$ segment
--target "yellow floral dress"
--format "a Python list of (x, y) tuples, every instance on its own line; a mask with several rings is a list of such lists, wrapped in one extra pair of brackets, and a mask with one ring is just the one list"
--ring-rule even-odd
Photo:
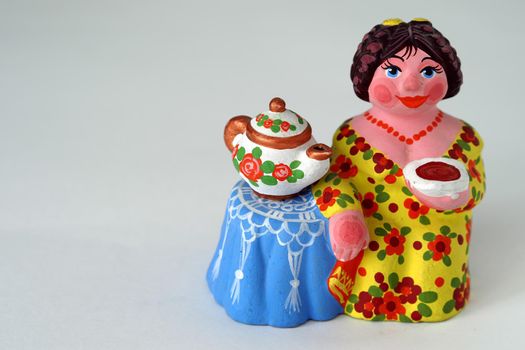
[(333, 154), (329, 173), (311, 188), (320, 210), (327, 218), (349, 209), (362, 210), (370, 235), (369, 247), (352, 262), (338, 262), (328, 280), (330, 292), (343, 305), (346, 314), (356, 318), (372, 320), (394, 320), (406, 322), (431, 322), (445, 320), (457, 314), (465, 305), (469, 298), (470, 280), (468, 269), (468, 254), (470, 238), (472, 209), (483, 197), (485, 189), (485, 177), (481, 152), (483, 145), (481, 137), (471, 126), (464, 122), (453, 143), (443, 156), (456, 159), (464, 162), (470, 177), (470, 198), (465, 207), (447, 211), (436, 210), (422, 205), (407, 187), (400, 167), (369, 143), (353, 129), (349, 118), (335, 133), (333, 141)]

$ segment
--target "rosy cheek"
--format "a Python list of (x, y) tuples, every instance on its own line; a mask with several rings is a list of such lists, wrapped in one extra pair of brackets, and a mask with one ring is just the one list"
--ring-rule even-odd
[(392, 95), (388, 88), (384, 85), (378, 85), (374, 87), (373, 92), (374, 95), (376, 100), (383, 104), (388, 104), (392, 99)]
[(379, 103), (383, 105), (391, 105), (393, 101), (393, 95), (391, 91), (388, 86), (382, 84), (378, 84), (373, 87), (371, 92), (372, 94), (371, 98)]
[(397, 79), (386, 78), (383, 69), (379, 67), (374, 76), (371, 84), (369, 88), (370, 103), (378, 105), (384, 108), (391, 108), (395, 106), (399, 101), (394, 97), (398, 94), (398, 90), (396, 85)]
[(429, 88), (427, 95), (429, 96), (429, 102), (436, 103), (441, 100), (444, 96), (446, 91), (444, 90), (446, 89), (443, 83), (438, 83), (437, 84), (433, 84), (433, 86)]

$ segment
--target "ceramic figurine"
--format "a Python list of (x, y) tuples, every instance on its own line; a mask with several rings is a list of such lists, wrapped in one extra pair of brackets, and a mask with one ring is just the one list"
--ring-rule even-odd
[(280, 98), (273, 98), (269, 106), (270, 110), (260, 114), (255, 118), (244, 116), (238, 116), (231, 119), (226, 126), (224, 134), (225, 143), (232, 154), (234, 166), (241, 176), (259, 196), (271, 199), (283, 199), (292, 197), (303, 189), (321, 178), (328, 171), (331, 149), (326, 145), (317, 143), (313, 137), (311, 128), (307, 121), (296, 113), (286, 109), (285, 101)]
[(463, 81), (459, 58), (447, 39), (427, 20), (418, 18), (406, 23), (398, 19), (386, 20), (365, 35), (354, 56), (350, 75), (357, 97), (372, 104), (369, 110), (345, 121), (334, 134), (330, 172), (311, 188), (321, 211), (328, 218), (331, 244), (338, 260), (328, 281), (330, 290), (345, 309), (345, 313), (355, 318), (369, 320), (391, 320), (407, 322), (430, 322), (446, 320), (461, 311), (469, 299), (470, 285), (468, 258), (472, 224), (472, 209), (482, 200), (485, 189), (485, 176), (481, 154), (483, 143), (481, 137), (471, 125), (440, 110), (437, 105), (441, 100), (457, 95)]
[[(233, 187), (227, 207), (220, 240), (207, 275), (208, 285), (216, 300), (233, 319), (246, 323), (290, 327), (299, 325), (309, 319), (328, 320), (343, 312), (357, 319), (411, 322), (432, 322), (445, 320), (459, 313), (469, 300), (470, 280), (468, 257), (472, 224), (472, 209), (482, 200), (485, 190), (485, 175), (481, 153), (484, 141), (471, 125), (440, 110), (437, 105), (442, 100), (457, 95), (462, 83), (461, 62), (448, 40), (427, 19), (417, 18), (407, 23), (397, 19), (389, 19), (374, 27), (364, 36), (355, 53), (351, 70), (351, 78), (356, 96), (372, 104), (367, 111), (345, 121), (335, 132), (328, 172), (318, 181), (313, 183), (327, 167), (323, 163), (331, 149), (323, 145), (316, 146), (310, 136), (290, 145), (287, 140), (306, 132), (308, 125), (280, 101), (266, 113), (252, 120), (246, 117), (234, 118), (227, 127), (225, 139), (243, 179)], [(287, 138), (279, 139), (274, 134), (283, 133)], [(277, 151), (281, 145), (288, 150)], [(321, 169), (317, 173), (309, 166)]]
[(336, 261), (330, 247), (328, 236), (328, 221), (320, 212), (311, 192), (309, 185), (324, 175), (328, 169), (331, 151), (328, 146), (316, 143), (312, 136), (311, 128), (307, 121), (292, 111), (286, 110), (284, 100), (275, 97), (270, 104), (270, 111), (260, 114), (254, 119), (243, 116), (232, 118), (226, 127), (224, 135), (227, 147), (232, 151), (233, 163), (243, 179), (233, 187), (227, 206), (219, 243), (207, 274), (207, 282), (216, 301), (223, 306), (229, 316), (243, 323), (284, 327), (294, 327), (310, 319), (319, 320), (328, 320), (343, 312), (343, 308), (331, 295), (328, 288), (327, 279)]

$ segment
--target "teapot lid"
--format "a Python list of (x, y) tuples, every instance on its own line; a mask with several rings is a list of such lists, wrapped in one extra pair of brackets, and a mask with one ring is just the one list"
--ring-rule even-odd
[(286, 138), (298, 135), (304, 132), (309, 126), (308, 122), (298, 114), (286, 108), (285, 100), (275, 96), (270, 102), (269, 106), (270, 110), (259, 114), (251, 120), (251, 127), (256, 131), (261, 134), (274, 137)]

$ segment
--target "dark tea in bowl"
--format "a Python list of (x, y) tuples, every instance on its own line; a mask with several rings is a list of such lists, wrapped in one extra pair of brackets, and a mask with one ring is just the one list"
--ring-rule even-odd
[(407, 164), (403, 170), (405, 178), (411, 187), (426, 195), (433, 197), (441, 197), (448, 196), (454, 199), (458, 198), (459, 194), (468, 189), (469, 183), (469, 177), (466, 169), (463, 163), (454, 159), (446, 158), (425, 158), (413, 161)]

